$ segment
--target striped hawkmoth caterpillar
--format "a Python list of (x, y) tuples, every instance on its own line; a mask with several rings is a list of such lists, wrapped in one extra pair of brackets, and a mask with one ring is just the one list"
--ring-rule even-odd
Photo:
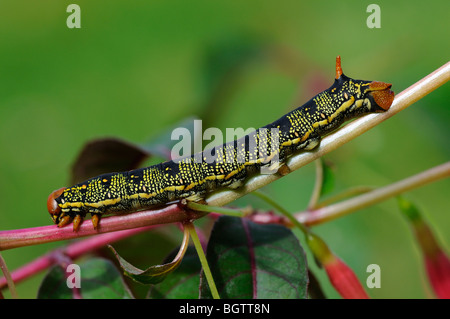
[[(314, 97), (303, 105), (288, 113), (272, 123), (241, 138), (190, 156), (185, 156), (178, 160), (168, 161), (155, 165), (126, 172), (104, 174), (67, 188), (61, 188), (48, 195), (47, 208), (55, 224), (62, 227), (73, 221), (73, 229), (77, 232), (86, 214), (91, 213), (94, 228), (98, 229), (100, 217), (107, 214), (120, 214), (155, 208), (177, 200), (202, 201), (208, 193), (223, 188), (235, 189), (241, 186), (249, 176), (268, 166), (276, 172), (281, 170), (287, 158), (293, 153), (314, 149), (319, 143), (321, 138), (338, 127), (347, 120), (368, 113), (383, 112), (389, 109), (394, 99), (394, 93), (390, 90), (391, 84), (375, 81), (354, 80), (344, 75), (342, 71), (339, 55), (336, 60), (336, 77), (332, 86)], [(260, 134), (262, 128), (268, 134)]]

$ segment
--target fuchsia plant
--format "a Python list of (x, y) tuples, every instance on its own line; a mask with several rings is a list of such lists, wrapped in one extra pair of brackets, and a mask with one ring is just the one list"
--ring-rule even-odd
[[(92, 235), (96, 236), (73, 243), (60, 250), (54, 251), (9, 274), (5, 262), (1, 259), (2, 270), (7, 276), (0, 278), (0, 288), (5, 288), (8, 284), (13, 292), (13, 284), (22, 280), (59, 262), (63, 256), (73, 259), (105, 245), (164, 224), (192, 221), (202, 217), (209, 212), (212, 217), (218, 216), (212, 212), (220, 210), (217, 206), (223, 206), (244, 195), (252, 192), (281, 177), (274, 175), (257, 176), (246, 184), (241, 192), (225, 191), (208, 197), (206, 201), (209, 205), (206, 212), (174, 204), (158, 210), (146, 211), (120, 216), (114, 216), (104, 219), (99, 230), (92, 229), (91, 225), (82, 224), (78, 232), (73, 232), (70, 227), (57, 228), (53, 225), (28, 229), (0, 231), (0, 251), (19, 247)], [(309, 247), (312, 253), (325, 269), (331, 283), (343, 298), (369, 298), (360, 282), (349, 266), (336, 256), (322, 239), (310, 232), (308, 227), (328, 221), (426, 184), (450, 176), (450, 162), (446, 163), (393, 184), (373, 190), (340, 202), (322, 207), (312, 204), (309, 210), (295, 214), (289, 214), (275, 203), (273, 207), (285, 216), (280, 216), (269, 212), (235, 213), (242, 218), (261, 224), (280, 224), (290, 228), (297, 227), (303, 231)], [(450, 62), (404, 91), (397, 96), (389, 112), (381, 114), (372, 115), (356, 120), (337, 132), (326, 137), (316, 152), (301, 154), (292, 158), (288, 164), (291, 172), (333, 150), (402, 110), (449, 80), (450, 76)], [(411, 221), (412, 228), (423, 253), (427, 274), (436, 296), (440, 298), (450, 298), (450, 264), (448, 256), (438, 243), (429, 227), (407, 201), (400, 199), (400, 206)], [(257, 246), (253, 246), (248, 252), (255, 255), (252, 267), (261, 267)], [(186, 253), (185, 249), (173, 259), (178, 264)], [(214, 280), (215, 269), (213, 264), (211, 272), (206, 274)], [(208, 258), (214, 253), (214, 249), (208, 246), (207, 251)], [(202, 259), (203, 250), (196, 245), (198, 253)], [(188, 226), (192, 237), (195, 228)], [(248, 235), (251, 240), (255, 241), (256, 236)], [(208, 277), (208, 286), (214, 285)], [(153, 272), (152, 276), (159, 276), (157, 272)], [(215, 297), (224, 292), (219, 290)], [(298, 280), (306, 286), (302, 278)], [(256, 234), (260, 229), (254, 228)], [(302, 258), (301, 254), (295, 258)], [(253, 296), (257, 295), (253, 290)]]

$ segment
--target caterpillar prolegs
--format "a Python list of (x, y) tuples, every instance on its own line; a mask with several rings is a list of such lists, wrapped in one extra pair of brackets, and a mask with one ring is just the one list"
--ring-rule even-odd
[(314, 97), (303, 105), (288, 113), (272, 123), (239, 139), (178, 160), (168, 161), (152, 166), (126, 172), (110, 173), (95, 177), (71, 187), (58, 189), (50, 194), (47, 201), (47, 208), (55, 224), (62, 227), (73, 221), (73, 228), (76, 232), (87, 213), (91, 214), (94, 228), (98, 227), (100, 217), (107, 214), (116, 214), (129, 213), (152, 208), (185, 198), (191, 201), (199, 201), (205, 198), (206, 194), (221, 188), (237, 188), (244, 184), (248, 177), (263, 168), (279, 169), (291, 154), (301, 151), (310, 150), (317, 146), (324, 135), (336, 129), (348, 119), (368, 113), (383, 112), (389, 109), (394, 99), (394, 93), (390, 90), (391, 84), (375, 81), (355, 80), (343, 75), (339, 55), (336, 60), (336, 77), (332, 86)]

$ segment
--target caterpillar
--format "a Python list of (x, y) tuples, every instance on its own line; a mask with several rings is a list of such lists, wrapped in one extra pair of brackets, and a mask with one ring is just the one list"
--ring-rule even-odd
[(126, 172), (103, 174), (68, 188), (64, 187), (54, 191), (48, 196), (47, 207), (53, 221), (59, 228), (73, 222), (73, 230), (77, 232), (85, 216), (90, 213), (94, 229), (98, 229), (101, 216), (109, 214), (120, 214), (155, 208), (182, 199), (190, 201), (202, 201), (209, 192), (224, 188), (236, 189), (245, 183), (246, 179), (262, 168), (268, 168), (280, 173), (288, 157), (297, 152), (313, 150), (319, 144), (322, 137), (334, 130), (349, 119), (369, 113), (388, 111), (393, 101), (395, 93), (390, 90), (391, 84), (375, 81), (355, 80), (344, 75), (341, 66), (341, 60), (339, 55), (336, 59), (336, 74), (334, 83), (331, 87), (315, 96), (303, 105), (286, 114), (277, 120), (241, 138), (193, 155)]

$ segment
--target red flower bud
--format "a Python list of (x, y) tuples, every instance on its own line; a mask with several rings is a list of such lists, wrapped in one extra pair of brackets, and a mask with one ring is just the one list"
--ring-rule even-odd
[(425, 256), (425, 263), (427, 274), (434, 291), (439, 298), (446, 299), (450, 299), (450, 261), (448, 257), (440, 250), (435, 256)]
[(427, 275), (431, 285), (437, 297), (445, 299), (450, 299), (450, 261), (443, 250), (442, 250), (431, 229), (421, 215), (419, 211), (412, 203), (407, 200), (402, 198), (398, 198), (399, 205), (402, 211), (408, 218), (411, 224), (414, 235), (418, 243), (423, 256)]
[(335, 256), (334, 260), (324, 265), (325, 269), (332, 284), (342, 297), (346, 299), (367, 299), (369, 298), (355, 274), (351, 268), (345, 264), (342, 260)]
[(324, 241), (316, 235), (309, 233), (307, 236), (307, 242), (316, 259), (322, 264), (326, 271), (331, 283), (341, 296), (346, 299), (368, 299), (368, 296), (352, 269), (343, 262), (340, 258), (333, 254)]

